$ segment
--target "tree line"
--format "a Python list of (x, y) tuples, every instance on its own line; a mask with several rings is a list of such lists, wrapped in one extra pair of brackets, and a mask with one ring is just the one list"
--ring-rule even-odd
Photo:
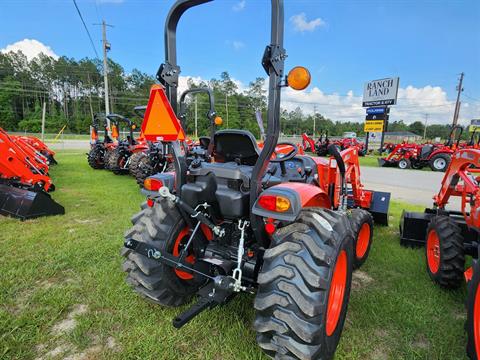
[[(64, 57), (56, 59), (42, 54), (30, 61), (20, 52), (0, 53), (0, 127), (12, 131), (40, 132), (41, 127), (42, 105), (46, 103), (46, 132), (57, 132), (65, 126), (65, 132), (74, 133), (87, 133), (94, 113), (104, 112), (103, 64), (100, 60), (85, 58), (80, 60)], [(260, 133), (255, 114), (259, 112), (266, 118), (266, 102), (265, 79), (257, 78), (250, 82), (246, 90), (241, 91), (227, 72), (222, 72), (219, 77), (198, 84), (189, 79), (188, 88), (208, 87), (213, 90), (215, 101), (215, 112), (224, 119), (222, 128), (234, 128), (250, 130), (258, 138)], [(138, 105), (146, 105), (151, 85), (155, 83), (155, 77), (135, 69), (128, 73), (119, 63), (109, 58), (108, 68), (110, 103), (110, 112), (132, 117), (138, 125), (142, 119), (135, 119), (133, 108)], [(327, 131), (332, 136), (337, 136), (347, 131), (355, 131), (359, 136), (363, 136), (363, 122), (343, 122), (325, 117), (321, 114), (306, 114), (298, 107), (291, 111), (281, 110), (281, 132), (286, 135), (300, 134), (304, 132), (312, 135), (315, 123), (316, 137), (322, 131)], [(198, 113), (197, 130), (198, 136), (207, 135), (210, 128), (205, 116), (209, 108), (208, 97), (204, 94), (198, 94), (196, 100), (187, 98), (187, 113), (186, 132), (191, 135), (195, 132), (195, 113)], [(424, 125), (418, 121), (408, 125), (401, 121), (390, 122), (388, 131), (410, 131), (423, 137)], [(441, 137), (445, 138), (449, 131), (448, 126), (440, 125), (429, 125), (427, 129), (427, 138)]]

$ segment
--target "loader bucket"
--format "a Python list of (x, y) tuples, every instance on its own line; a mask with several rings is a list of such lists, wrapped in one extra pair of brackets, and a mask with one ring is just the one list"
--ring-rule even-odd
[(43, 216), (56, 215), (63, 215), (65, 212), (64, 207), (55, 202), (50, 195), (42, 191), (38, 192), (31, 191), (7, 185), (0, 184), (0, 215), (10, 216), (24, 220)]
[(372, 195), (372, 200), (370, 206), (369, 211), (372, 215), (375, 223), (383, 225), (388, 226), (389, 214), (388, 216), (389, 205), (391, 194), (388, 192), (384, 192), (374, 191)]
[(386, 163), (386, 160), (382, 158), (377, 158), (378, 164), (380, 167), (384, 167)]

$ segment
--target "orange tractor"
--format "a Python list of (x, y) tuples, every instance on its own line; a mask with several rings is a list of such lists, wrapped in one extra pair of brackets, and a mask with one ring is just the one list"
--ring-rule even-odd
[[(478, 360), (480, 352), (480, 264), (479, 260), (480, 241), (480, 150), (474, 149), (462, 149), (455, 152), (443, 179), (441, 189), (434, 197), (433, 208), (426, 208), (424, 213), (404, 212), (402, 216), (400, 227), (401, 244), (408, 246), (425, 246), (425, 254), (428, 274), (433, 281), (445, 288), (456, 288), (460, 286), (464, 277), (468, 284), (467, 317), (466, 327), (468, 334), (467, 353), (473, 359)], [(453, 197), (461, 198), (460, 211), (449, 210), (445, 207)], [(466, 256), (470, 256), (472, 260), (472, 266), (466, 269)]]
[[(173, 319), (173, 325), (179, 329), (204, 310), (226, 303), (239, 293), (255, 293), (255, 328), (259, 345), (267, 355), (278, 358), (329, 359), (333, 356), (342, 332), (348, 305), (353, 267), (361, 265), (368, 255), (373, 235), (373, 221), (387, 223), (389, 194), (365, 190), (361, 184), (357, 148), (353, 147), (340, 153), (335, 147), (330, 147), (331, 157), (327, 159), (298, 155), (298, 146), (290, 143), (279, 144), (281, 89), (287, 86), (297, 90), (304, 90), (310, 82), (310, 74), (305, 68), (295, 67), (285, 77), (284, 66), (286, 52), (283, 47), (284, 14), (282, 0), (271, 0), (271, 41), (265, 49), (261, 64), (269, 78), (266, 138), (261, 149), (253, 135), (246, 130), (220, 130), (215, 132), (210, 147), (213, 160), (209, 162), (199, 158), (187, 165), (183, 130), (177, 116), (177, 86), (180, 69), (176, 61), (176, 29), (182, 14), (190, 8), (205, 3), (210, 0), (179, 0), (174, 4), (167, 17), (165, 29), (166, 62), (159, 69), (158, 77), (165, 89), (157, 88), (151, 92), (142, 129), (147, 140), (170, 142), (176, 172), (160, 174), (146, 179), (147, 206), (132, 218), (133, 226), (126, 234), (122, 254), (125, 258), (123, 268), (127, 275), (127, 281), (139, 295), (162, 306), (179, 306), (198, 296), (197, 303)], [(278, 145), (282, 145), (282, 153), (274, 153)]]
[(64, 214), (64, 208), (53, 200), (48, 193), (55, 189), (49, 175), (48, 159), (19, 137), (9, 136), (4, 130), (0, 128), (0, 214), (7, 215), (19, 218), (23, 220), (42, 216), (51, 215)]

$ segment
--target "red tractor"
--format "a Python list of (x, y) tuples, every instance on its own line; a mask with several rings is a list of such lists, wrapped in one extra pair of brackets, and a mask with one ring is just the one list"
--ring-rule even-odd
[(55, 188), (48, 174), (48, 160), (23, 141), (17, 138), (9, 136), (4, 130), (0, 128), (0, 214), (7, 215), (19, 218), (23, 220), (42, 216), (51, 215), (64, 214), (64, 208), (53, 200), (47, 192), (54, 191)]
[[(96, 113), (92, 120), (92, 124), (90, 127), (90, 150), (87, 156), (87, 160), (89, 165), (94, 169), (103, 169), (105, 166), (105, 157), (107, 152), (111, 149), (116, 146), (115, 142), (116, 138), (108, 136), (108, 131), (107, 120), (104, 114)], [(101, 121), (104, 134), (103, 140), (99, 140), (99, 131)], [(117, 133), (116, 125), (112, 125), (112, 133)]]
[(329, 144), (330, 146), (330, 141), (328, 137), (328, 132), (327, 130), (324, 132), (320, 132), (320, 136), (316, 143), (311, 137), (310, 137), (305, 133), (302, 134), (302, 146), (305, 151), (309, 151), (318, 155), (319, 156), (327, 156), (329, 151), (327, 151)]
[[(461, 149), (454, 153), (452, 160), (445, 174), (440, 191), (434, 198), (433, 209), (428, 208), (422, 213), (403, 212), (400, 226), (401, 243), (406, 246), (425, 246), (425, 254), (428, 274), (433, 281), (445, 288), (456, 288), (460, 286), (464, 277), (468, 284), (467, 315), (466, 327), (468, 334), (467, 353), (473, 359), (478, 360), (480, 352), (480, 293), (479, 288), (480, 274), (479, 263), (480, 240), (480, 150), (472, 149)], [(453, 196), (461, 198), (461, 207), (460, 211), (447, 210), (446, 206)], [(472, 256), (472, 266), (465, 270), (466, 256)]]
[(57, 164), (57, 163), (54, 157), (55, 156), (55, 152), (48, 148), (45, 143), (36, 137), (34, 136), (15, 136), (18, 138), (27, 143), (37, 151), (47, 158), (48, 162), (49, 165), (53, 165)]
[(338, 146), (340, 150), (344, 150), (354, 146), (358, 148), (359, 150), (359, 155), (362, 156), (366, 155), (366, 152), (365, 143), (358, 140), (357, 136), (356, 138), (356, 133), (352, 132), (345, 132), (342, 137), (341, 139), (335, 140), (334, 139), (333, 143)]
[[(339, 153), (334, 146), (330, 148), (333, 157), (326, 159), (298, 155), (298, 146), (290, 143), (279, 144), (281, 89), (286, 86), (299, 90), (306, 88), (311, 79), (308, 71), (301, 67), (294, 68), (285, 78), (284, 65), (286, 53), (283, 47), (284, 14), (282, 0), (271, 0), (271, 42), (266, 48), (261, 62), (269, 78), (266, 137), (261, 150), (252, 134), (244, 130), (223, 130), (215, 132), (211, 146), (213, 161), (195, 160), (188, 165), (178, 137), (182, 129), (176, 115), (179, 67), (176, 62), (176, 28), (182, 14), (190, 8), (208, 2), (208, 0), (179, 0), (174, 4), (167, 17), (165, 29), (166, 62), (160, 67), (158, 78), (166, 88), (152, 91), (146, 113), (165, 113), (179, 134), (167, 136), (154, 131), (160, 121), (169, 120), (146, 115), (142, 129), (146, 139), (170, 141), (176, 173), (165, 173), (146, 179), (147, 205), (132, 220), (134, 225), (126, 234), (122, 253), (125, 258), (123, 268), (127, 273), (127, 282), (142, 296), (162, 306), (179, 306), (187, 303), (197, 294), (198, 302), (174, 319), (172, 324), (179, 329), (201, 312), (227, 302), (240, 292), (255, 293), (255, 327), (258, 345), (270, 356), (279, 358), (330, 359), (334, 355), (344, 324), (350, 292), (352, 270), (366, 259), (372, 240), (373, 220), (387, 222), (389, 194), (364, 190), (360, 182), (357, 148), (352, 148)], [(275, 154), (276, 145), (289, 146), (289, 151)]]
[(390, 153), (387, 157), (378, 159), (379, 166), (384, 167), (389, 167), (396, 166), (401, 169), (421, 169), (428, 166), (434, 171), (438, 171), (445, 172), (451, 160), (451, 156), (459, 146), (463, 128), (459, 126), (454, 126), (451, 131), (448, 139), (445, 144), (414, 144), (402, 143), (397, 145)]

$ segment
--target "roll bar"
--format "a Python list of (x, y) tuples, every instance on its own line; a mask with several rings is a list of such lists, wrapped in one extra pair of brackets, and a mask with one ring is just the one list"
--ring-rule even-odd
[(186, 130), (186, 104), (185, 100), (188, 95), (192, 95), (202, 93), (206, 93), (208, 97), (209, 101), (209, 109), (206, 115), (210, 123), (210, 143), (208, 147), (208, 154), (211, 155), (213, 148), (213, 144), (216, 126), (215, 121), (216, 116), (217, 116), (214, 105), (214, 96), (212, 90), (208, 88), (197, 88), (193, 89), (190, 89), (183, 92), (180, 97), (180, 108), (178, 116), (181, 122), (182, 127)]
[(133, 111), (134, 111), (135, 114), (143, 119), (144, 117), (147, 106), (142, 105), (144, 106), (135, 106)]
[[(271, 0), (271, 37), (270, 44), (266, 46), (261, 63), (269, 77), (268, 94), (267, 123), (264, 146), (253, 169), (250, 187), (250, 204), (254, 204), (262, 188), (261, 180), (265, 172), (277, 144), (280, 130), (280, 107), (282, 80), (284, 76), (284, 61), (287, 56), (283, 47), (284, 33), (284, 11), (283, 0)], [(177, 93), (180, 68), (177, 63), (176, 37), (177, 25), (182, 15), (190, 8), (212, 1), (213, 0), (177, 0), (168, 13), (165, 25), (165, 63), (161, 65), (157, 73), (157, 79), (165, 86), (167, 97), (175, 113), (177, 113)], [(173, 144), (173, 150), (176, 158), (175, 163), (177, 192), (181, 195), (181, 186), (186, 175), (186, 161), (180, 154), (180, 149)], [(260, 243), (267, 244), (268, 239), (264, 231), (262, 218), (251, 213), (250, 218), (251, 225), (257, 239)]]

